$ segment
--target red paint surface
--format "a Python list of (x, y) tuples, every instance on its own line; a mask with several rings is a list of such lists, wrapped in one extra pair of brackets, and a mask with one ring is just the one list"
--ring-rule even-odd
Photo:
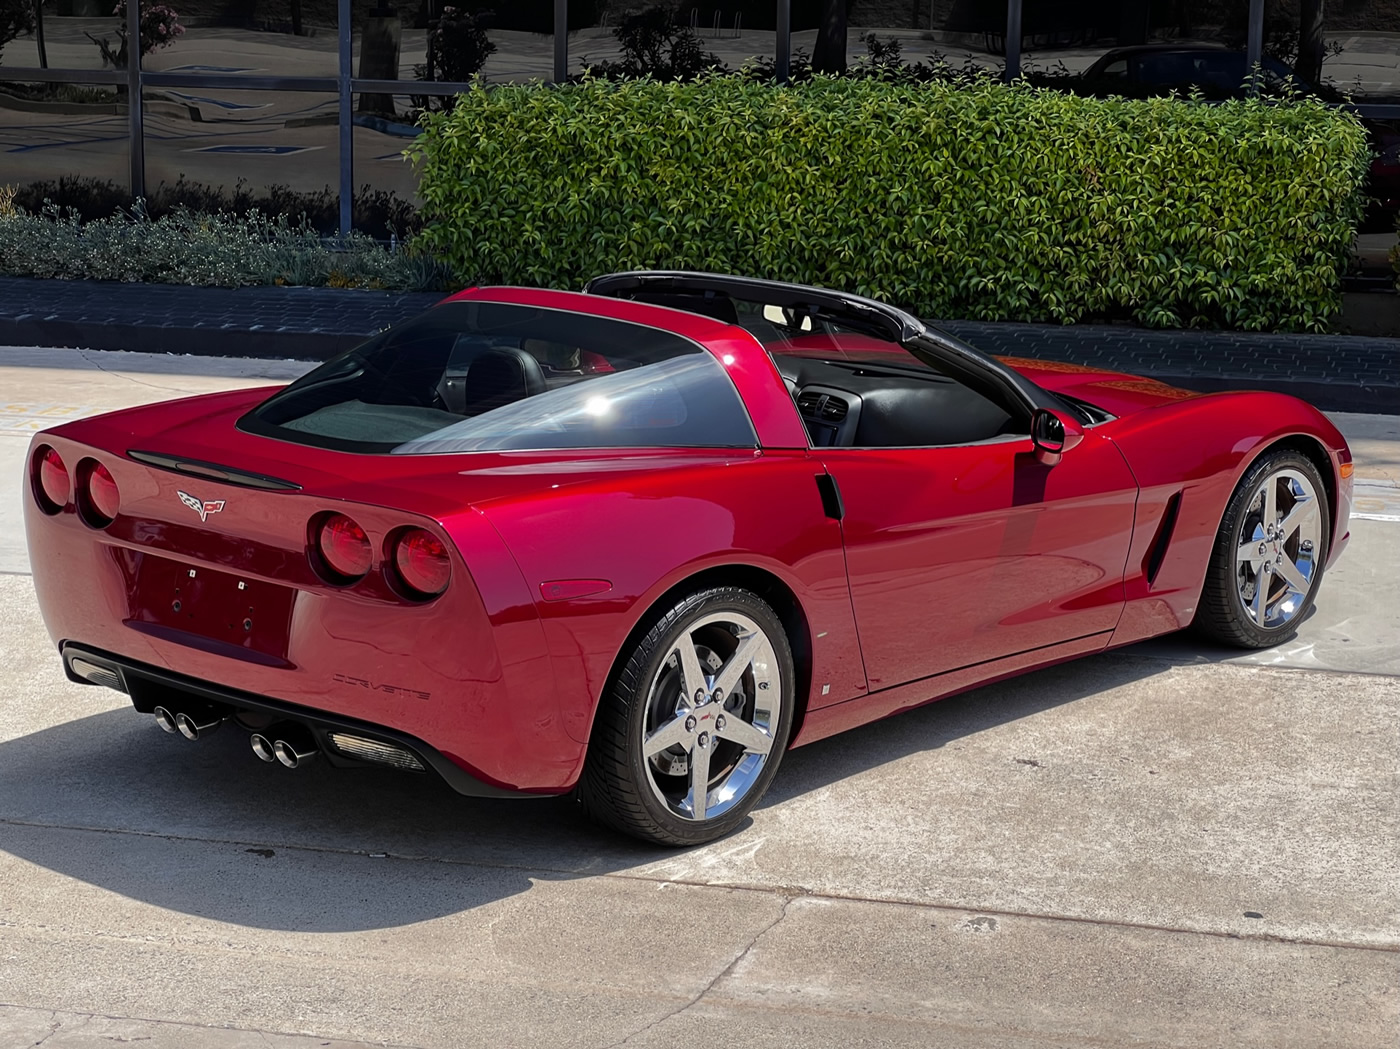
[[(1006, 675), (1186, 625), (1199, 597), (1212, 538), (1233, 486), (1255, 456), (1280, 439), (1314, 441), (1333, 462), (1335, 560), (1345, 532), (1351, 486), (1337, 477), (1346, 443), (1321, 414), (1294, 399), (1268, 394), (1190, 395), (1146, 380), (1043, 362), (1012, 362), (1042, 385), (1092, 401), (1122, 417), (1095, 428), (1053, 468), (1034, 463), (1028, 438), (937, 449), (808, 449), (804, 426), (770, 358), (747, 332), (706, 317), (633, 302), (527, 289), (472, 289), (465, 296), (578, 310), (660, 327), (699, 342), (725, 366), (755, 423), (760, 449), (484, 452), (428, 456), (365, 456), (292, 444), (237, 431), (235, 421), (269, 391), (219, 393), (73, 422), (34, 438), (58, 450), (70, 471), (87, 455), (106, 465), (121, 493), (120, 512), (108, 528), (94, 529), (68, 504), (51, 516), (27, 493), (26, 519), (36, 591), (50, 634), (231, 687), (373, 722), (417, 736), (489, 783), (545, 793), (567, 790), (579, 775), (594, 714), (626, 638), (699, 573), (742, 571), (787, 589), (800, 610), (794, 649), (804, 654), (801, 743)], [(391, 538), (407, 527), (424, 528), (448, 550), (451, 582), (436, 600), (411, 600), (385, 571)], [(365, 578), (340, 587), (319, 576), (307, 552), (311, 522), (344, 512), (364, 529), (374, 554)], [(255, 490), (147, 467), (126, 457), (127, 449), (177, 454), (293, 480), (301, 491)], [(1143, 565), (1168, 499), (1183, 496), (1175, 536), (1156, 580), (1148, 584)], [(837, 478), (847, 514), (842, 522), (826, 517), (815, 478), (825, 470)], [(198, 502), (225, 504), (203, 519), (178, 497), (181, 490)]]

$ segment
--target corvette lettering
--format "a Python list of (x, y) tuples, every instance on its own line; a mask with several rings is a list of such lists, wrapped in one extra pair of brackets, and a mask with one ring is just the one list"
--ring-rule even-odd
[(387, 684), (376, 684), (367, 679), (339, 674), (335, 674), (332, 679), (338, 683), (360, 687), (371, 691), (428, 701), (431, 697), (431, 693)]
[(209, 515), (223, 510), (225, 506), (225, 500), (213, 500), (209, 501), (201, 500), (180, 489), (177, 494), (181, 502), (198, 514), (202, 522), (206, 522)]

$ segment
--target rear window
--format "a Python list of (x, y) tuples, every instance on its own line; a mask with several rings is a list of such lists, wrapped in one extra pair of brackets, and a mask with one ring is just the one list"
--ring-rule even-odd
[(732, 381), (717, 360), (697, 344), (674, 334), (637, 324), (564, 311), (500, 303), (463, 301), (444, 304), (315, 369), (247, 414), (238, 424), (246, 431), (311, 445), (376, 454), (419, 454), (522, 449), (631, 447), (754, 447), (758, 441)]

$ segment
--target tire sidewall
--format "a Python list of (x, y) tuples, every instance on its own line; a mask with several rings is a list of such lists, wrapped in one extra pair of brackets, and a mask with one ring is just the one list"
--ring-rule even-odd
[[(632, 652), (620, 682), (635, 682), (626, 698), (627, 767), (643, 807), (652, 821), (665, 831), (665, 836), (677, 844), (700, 844), (728, 834), (740, 825), (767, 790), (775, 776), (790, 735), (795, 705), (795, 670), (789, 642), (781, 621), (766, 602), (750, 592), (729, 587), (690, 594), (659, 619), (658, 626), (648, 633)], [(655, 795), (650, 786), (651, 766), (642, 752), (650, 690), (673, 646), (698, 618), (727, 612), (739, 613), (755, 621), (768, 637), (778, 661), (781, 680), (778, 723), (769, 757), (742, 801), (724, 815), (699, 822), (686, 820), (673, 813)]]
[[(1236, 487), (1223, 518), (1211, 571), (1216, 577), (1214, 583), (1225, 591), (1235, 627), (1248, 637), (1252, 647), (1266, 648), (1291, 638), (1310, 612), (1323, 577), (1330, 548), (1331, 508), (1327, 488), (1315, 463), (1301, 452), (1283, 449), (1264, 453), (1247, 470)], [(1305, 475), (1314, 488), (1322, 517), (1322, 523), (1314, 572), (1300, 612), (1288, 622), (1272, 628), (1261, 627), (1252, 620), (1243, 605), (1236, 578), (1236, 555), (1242, 519), (1261, 483), (1267, 478), (1285, 469), (1293, 469)]]

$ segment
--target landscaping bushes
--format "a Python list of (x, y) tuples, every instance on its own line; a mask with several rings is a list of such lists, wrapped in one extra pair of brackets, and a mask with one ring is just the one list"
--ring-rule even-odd
[(902, 304), (924, 315), (1054, 322), (1125, 319), (1151, 325), (1322, 330), (1340, 302), (1339, 278), (1353, 239), (1368, 158), (1364, 132), (1356, 119), (1314, 101), (1183, 104), (1182, 100), (1099, 100), (978, 80), (959, 84), (824, 78), (784, 88), (734, 77), (704, 77), (692, 83), (586, 81), (578, 85), (476, 87), (449, 112), (427, 117), (415, 146), (426, 227), (418, 243), (446, 260), (461, 281), (577, 286), (598, 272), (645, 267), (690, 268), (776, 278), (851, 290)]
[(448, 275), (441, 262), (412, 248), (393, 251), (360, 234), (327, 243), (312, 227), (251, 212), (245, 215), (197, 214), (179, 209), (154, 221), (138, 211), (82, 222), (76, 214), (48, 204), (38, 216), (15, 207), (13, 189), (0, 188), (0, 275), (44, 278), (143, 281), (225, 287), (271, 284), (407, 290), (445, 290)]

